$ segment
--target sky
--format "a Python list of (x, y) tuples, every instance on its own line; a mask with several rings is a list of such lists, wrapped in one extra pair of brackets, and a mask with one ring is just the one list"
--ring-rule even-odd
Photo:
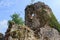
[[(26, 6), (31, 4), (31, 0), (0, 0), (0, 33), (6, 34), (5, 33), (8, 27), (8, 20), (12, 19), (10, 17), (13, 13), (17, 12), (16, 13), (20, 14), (20, 17), (22, 17), (24, 21), (24, 16), (25, 12), (24, 8), (25, 10)], [(49, 5), (49, 6), (52, 10), (58, 21), (60, 21), (60, 0), (35, 0), (34, 3), (39, 1), (43, 2), (48, 5)]]

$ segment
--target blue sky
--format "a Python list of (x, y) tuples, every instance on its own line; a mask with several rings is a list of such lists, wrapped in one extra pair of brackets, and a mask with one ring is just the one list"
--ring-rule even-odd
[[(31, 0), (0, 0), (0, 33), (3, 33), (3, 35), (8, 27), (7, 25), (7, 21), (12, 18), (9, 17), (14, 13), (16, 12), (16, 13), (20, 14), (20, 18), (21, 16), (24, 20), (24, 13), (25, 15), (24, 9), (25, 9), (27, 5), (31, 4)], [(52, 10), (58, 21), (60, 21), (60, 0), (35, 0), (34, 2), (42, 1), (43, 2), (48, 5), (49, 5)]]

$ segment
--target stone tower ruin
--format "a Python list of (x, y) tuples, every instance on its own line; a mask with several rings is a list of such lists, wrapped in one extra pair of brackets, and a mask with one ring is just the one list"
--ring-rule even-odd
[(51, 18), (50, 13), (52, 12), (48, 5), (46, 5), (42, 2), (37, 2), (39, 3), (32, 4), (27, 6), (25, 10), (25, 24), (32, 29), (35, 30), (38, 28), (42, 27), (48, 22), (49, 18), (50, 16)]

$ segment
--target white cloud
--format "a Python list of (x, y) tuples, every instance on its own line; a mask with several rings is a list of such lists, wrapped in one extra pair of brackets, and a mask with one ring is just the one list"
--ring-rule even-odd
[(0, 22), (0, 33), (3, 33), (4, 35), (4, 31), (5, 33), (8, 27), (7, 24), (7, 20), (3, 20), (1, 21)]
[(0, 3), (0, 7), (9, 7), (14, 4), (12, 1), (6, 0), (2, 0)]
[(0, 20), (0, 25), (7, 25), (7, 20), (2, 20), (1, 22)]

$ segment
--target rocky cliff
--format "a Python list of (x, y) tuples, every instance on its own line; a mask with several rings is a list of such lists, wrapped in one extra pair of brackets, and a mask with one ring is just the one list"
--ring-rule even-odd
[(38, 2), (27, 6), (25, 9), (25, 26), (23, 26), (13, 23), (15, 22), (10, 22), (10, 25), (8, 27), (7, 32), (6, 30), (5, 40), (60, 40), (60, 33), (59, 35), (60, 30), (60, 28), (59, 30), (60, 25), (53, 14), (52, 10), (50, 9), (52, 8), (48, 8), (50, 7), (42, 2)]
[(4, 36), (1, 32), (0, 35), (0, 40), (4, 40)]

